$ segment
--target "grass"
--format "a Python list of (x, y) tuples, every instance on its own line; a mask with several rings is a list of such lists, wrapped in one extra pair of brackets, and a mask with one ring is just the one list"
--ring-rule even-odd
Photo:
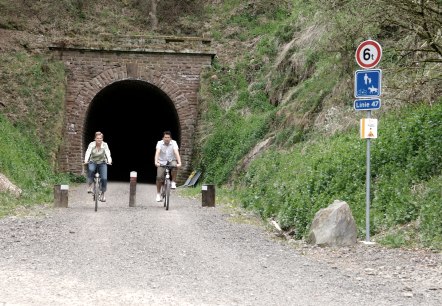
[(0, 60), (3, 64), (1, 74), (1, 78), (9, 81), (0, 83), (0, 90), (5, 93), (4, 97), (6, 101), (13, 101), (13, 103), (6, 104), (4, 111), (17, 129), (26, 134), (33, 134), (30, 138), (43, 143), (43, 147), (48, 148), (39, 153), (46, 152), (51, 163), (55, 163), (55, 156), (61, 141), (61, 133), (63, 121), (65, 84), (65, 73), (63, 63), (56, 61), (52, 61), (42, 55), (33, 56), (23, 52), (5, 53), (0, 54)]
[(53, 171), (42, 146), (37, 144), (31, 137), (18, 131), (3, 115), (0, 115), (0, 145), (0, 172), (10, 179), (11, 182), (22, 190), (21, 196), (17, 198), (8, 192), (0, 193), (0, 217), (12, 213), (17, 207), (22, 206), (28, 207), (33, 205), (51, 202), (53, 199), (53, 186), (56, 184), (67, 184), (71, 181), (71, 177), (66, 174), (57, 174)]
[(53, 184), (68, 184), (80, 178), (70, 174), (60, 174), (55, 172), (56, 155), (62, 140), (61, 136), (64, 110), (65, 74), (64, 65), (60, 62), (52, 60), (44, 55), (32, 55), (24, 52), (0, 53), (0, 59), (3, 63), (0, 78), (9, 81), (0, 83), (0, 89), (4, 94), (4, 101), (9, 101), (5, 105), (4, 111), (5, 115), (0, 115), (0, 172), (22, 190), (21, 196), (17, 198), (7, 192), (0, 194), (0, 216), (9, 215), (18, 207), (53, 202)]
[[(242, 205), (257, 212), (264, 218), (275, 218), (284, 229), (295, 229), (299, 238), (305, 236), (315, 213), (320, 209), (327, 206), (337, 199), (346, 201), (350, 206), (362, 238), (365, 234), (365, 142), (359, 139), (357, 130), (353, 130), (349, 133), (344, 133), (309, 144), (296, 146), (292, 151), (269, 151), (261, 157), (254, 160), (244, 177), (243, 184), (237, 187), (241, 198)], [(440, 178), (442, 171), (442, 156), (439, 151), (442, 146), (442, 102), (432, 106), (425, 105), (401, 110), (401, 121), (397, 122), (397, 114), (391, 114), (380, 121), (381, 135), (373, 142), (371, 155), (372, 157), (371, 234), (375, 235), (393, 227), (419, 221), (420, 241), (423, 246), (440, 248), (440, 235), (442, 228), (440, 220), (442, 183)]]

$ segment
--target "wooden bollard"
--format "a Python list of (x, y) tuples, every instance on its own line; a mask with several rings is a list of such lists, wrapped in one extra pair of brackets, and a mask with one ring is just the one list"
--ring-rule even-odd
[(130, 192), (129, 203), (129, 207), (135, 207), (136, 199), (136, 192), (137, 176), (137, 172), (133, 171), (131, 172), (130, 173)]
[(58, 207), (67, 208), (68, 206), (68, 196), (69, 186), (67, 185), (54, 185), (54, 207)]
[(205, 184), (203, 185), (202, 186), (202, 206), (205, 207), (215, 207), (215, 185), (213, 184)]

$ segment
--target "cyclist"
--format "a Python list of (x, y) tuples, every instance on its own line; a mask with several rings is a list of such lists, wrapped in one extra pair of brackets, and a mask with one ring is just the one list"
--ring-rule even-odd
[[(155, 155), (154, 162), (157, 168), (157, 172), (156, 183), (157, 190), (156, 201), (159, 202), (162, 200), (160, 194), (162, 185), (164, 181), (164, 175), (165, 169), (159, 165), (164, 165), (168, 164), (177, 167), (181, 167), (181, 158), (179, 152), (179, 148), (177, 142), (172, 139), (170, 130), (163, 132), (163, 136), (162, 140), (158, 141), (156, 147), (156, 151)], [(171, 186), (172, 190), (176, 188), (176, 181), (177, 171), (175, 167), (171, 172), (172, 179)]]
[(97, 169), (100, 176), (101, 186), (101, 193), (99, 197), (99, 201), (105, 202), (106, 200), (104, 195), (107, 188), (107, 164), (112, 165), (112, 160), (110, 151), (107, 143), (103, 141), (103, 134), (99, 131), (95, 133), (95, 140), (89, 144), (87, 149), (85, 155), (84, 163), (88, 165), (88, 174), (87, 178), (88, 188), (88, 193), (92, 193), (92, 189), (93, 177)]

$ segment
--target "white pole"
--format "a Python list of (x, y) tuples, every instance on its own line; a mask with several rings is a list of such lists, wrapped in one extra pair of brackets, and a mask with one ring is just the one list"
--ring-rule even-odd
[[(366, 160), (366, 242), (370, 242), (370, 138), (367, 138)], [(367, 112), (367, 118), (371, 118), (371, 112), (369, 109)]]

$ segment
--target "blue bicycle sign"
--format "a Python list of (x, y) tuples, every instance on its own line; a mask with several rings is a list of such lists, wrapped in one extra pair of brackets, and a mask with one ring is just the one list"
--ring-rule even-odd
[(370, 70), (357, 70), (355, 73), (355, 89), (354, 94), (355, 98), (368, 98), (379, 97), (381, 94), (381, 80), (382, 74), (380, 69), (374, 69)]

